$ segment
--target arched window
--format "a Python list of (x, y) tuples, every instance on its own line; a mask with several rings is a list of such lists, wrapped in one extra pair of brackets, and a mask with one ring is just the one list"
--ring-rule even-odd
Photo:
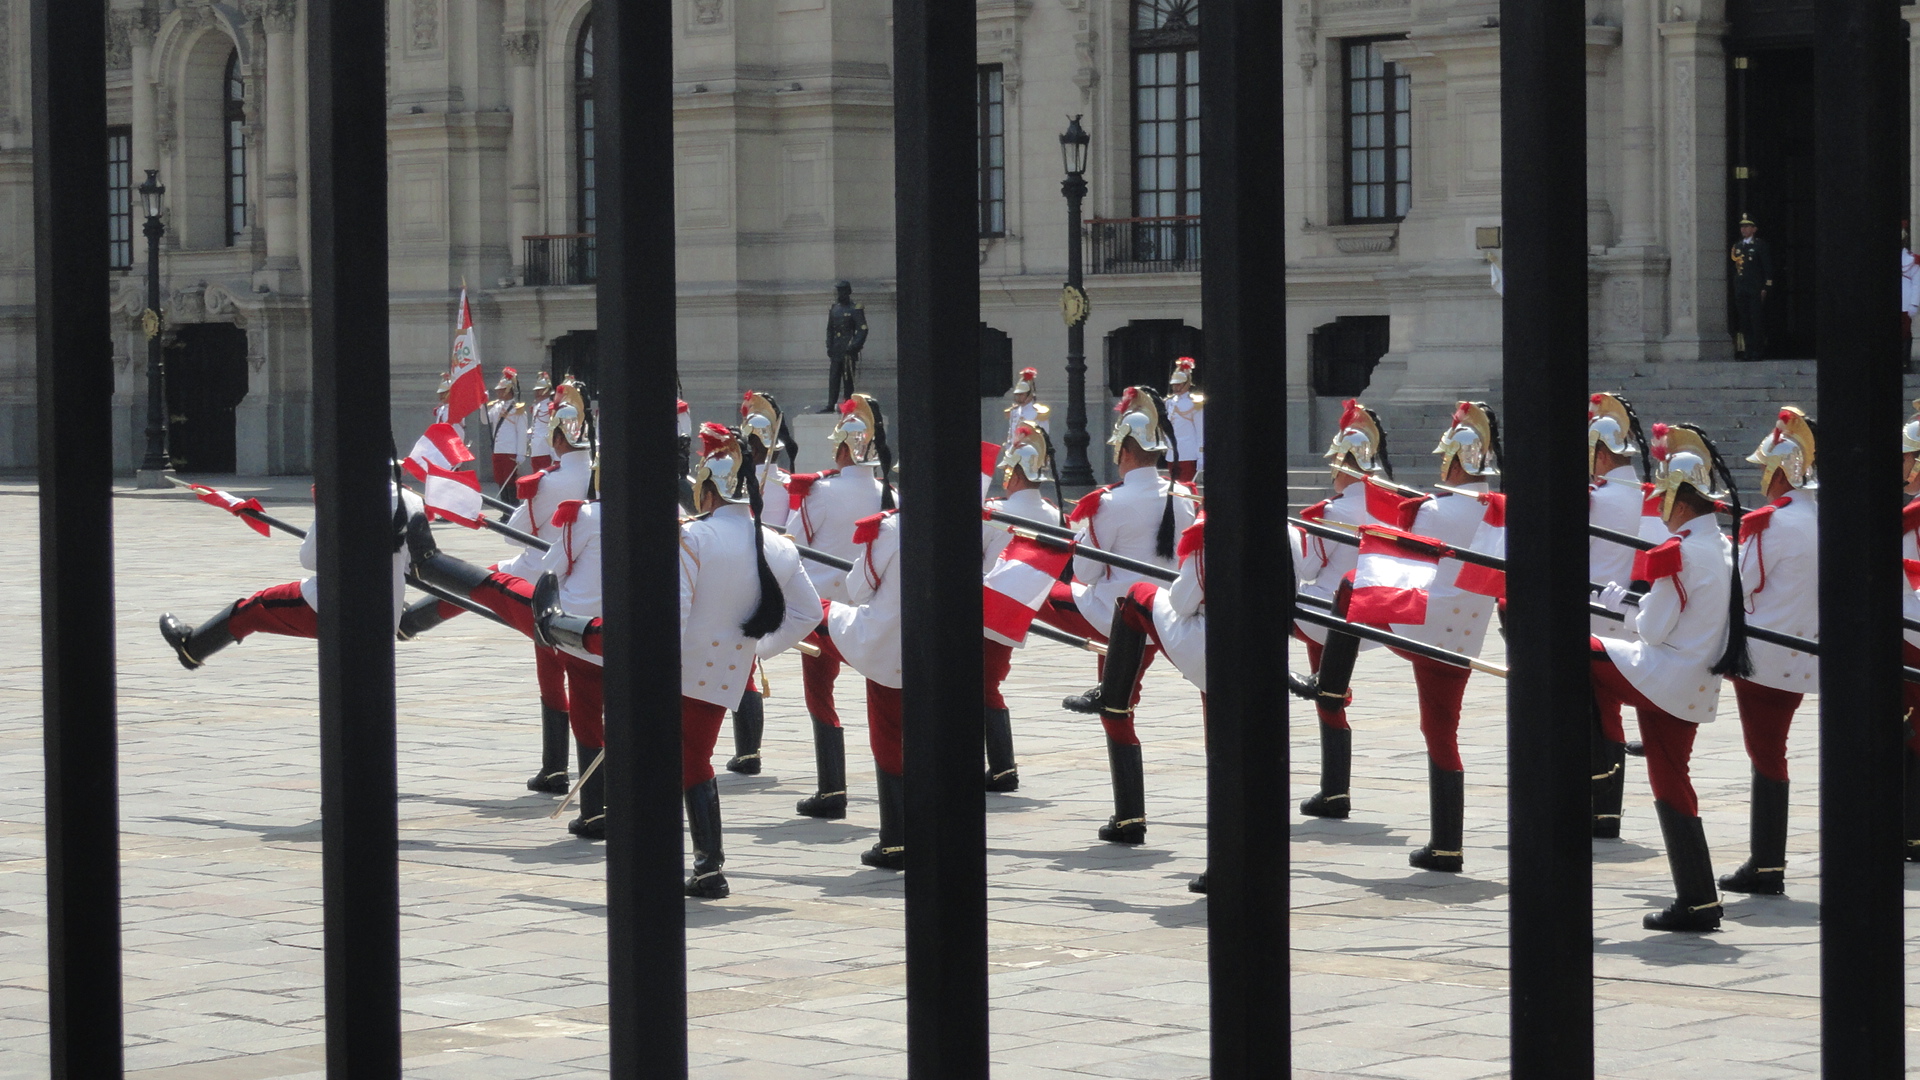
[(1199, 0), (1135, 0), (1132, 34), (1133, 95), (1134, 214), (1149, 221), (1136, 223), (1135, 257), (1148, 261), (1189, 260), (1198, 256), (1201, 203), (1200, 163)]
[(590, 235), (596, 232), (597, 218), (595, 163), (596, 155), (595, 131), (593, 27), (590, 14), (582, 25), (577, 44), (575, 74), (576, 130), (577, 232)]
[(230, 55), (225, 68), (224, 88), (224, 107), (226, 176), (225, 185), (226, 219), (226, 245), (233, 246), (247, 228), (247, 213), (244, 86), (236, 52)]

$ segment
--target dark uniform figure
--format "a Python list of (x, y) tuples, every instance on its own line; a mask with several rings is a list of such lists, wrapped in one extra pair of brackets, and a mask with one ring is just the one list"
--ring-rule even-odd
[(1741, 239), (1733, 245), (1730, 255), (1733, 266), (1733, 290), (1737, 333), (1736, 348), (1746, 360), (1764, 359), (1766, 342), (1764, 305), (1767, 294), (1773, 284), (1774, 267), (1768, 242), (1757, 236), (1757, 225), (1744, 215), (1740, 222)]
[(853, 301), (850, 282), (843, 280), (836, 283), (836, 303), (830, 308), (826, 339), (826, 346), (831, 365), (828, 403), (819, 411), (823, 414), (835, 412), (840, 403), (853, 395), (855, 368), (868, 335), (868, 326), (863, 306)]

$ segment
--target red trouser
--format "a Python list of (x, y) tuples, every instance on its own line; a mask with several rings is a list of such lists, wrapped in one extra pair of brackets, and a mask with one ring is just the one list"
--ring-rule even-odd
[(317, 614), (301, 595), (301, 582), (290, 582), (264, 589), (238, 602), (227, 624), (227, 631), (237, 642), (256, 632), (317, 639)]
[(1464, 771), (1458, 748), (1457, 736), (1464, 692), (1472, 670), (1394, 649), (1395, 654), (1412, 663), (1420, 714), (1420, 726), (1431, 761), (1442, 770), (1457, 772)]
[(555, 461), (550, 455), (535, 455), (530, 458), (529, 465), (531, 472), (539, 472), (549, 470)]
[[(1904, 706), (1907, 711), (1906, 718), (1910, 733), (1907, 746), (1913, 753), (1920, 754), (1920, 684), (1903, 681), (1902, 686)], [(1920, 648), (1902, 639), (1903, 664), (1912, 667), (1920, 667)]]
[(1192, 484), (1197, 468), (1197, 461), (1182, 460), (1172, 463), (1170, 470), (1170, 479), (1176, 482), (1184, 484)]
[[(867, 678), (866, 682), (867, 712), (870, 746), (878, 768), (891, 775), (903, 775), (902, 692), (900, 688), (888, 687)], [(821, 654), (818, 661), (829, 665), (830, 676), (825, 684), (824, 701), (827, 708), (832, 710), (831, 679), (846, 661), (824, 629), (817, 629), (807, 638), (820, 648)], [(818, 720), (826, 721), (815, 709), (814, 687), (809, 686), (806, 690), (809, 710)], [(840, 727), (838, 715), (834, 712), (832, 726)], [(823, 611), (832, 602), (823, 600)], [(803, 678), (807, 669), (803, 666)]]
[[(568, 709), (570, 724), (577, 740), (586, 748), (595, 749), (604, 746), (602, 695), (603, 670), (600, 666), (578, 657), (555, 651), (570, 687), (564, 707)], [(512, 627), (530, 638), (534, 638), (534, 617), (531, 605), (532, 584), (521, 578), (495, 571), (488, 580), (470, 592), (469, 598), (497, 614)], [(589, 652), (598, 655), (599, 634), (588, 634)], [(546, 702), (546, 682), (542, 681), (542, 699)]]
[(1698, 726), (1669, 714), (1655, 705), (1638, 690), (1603, 652), (1595, 651), (1591, 665), (1594, 694), (1604, 701), (1609, 698), (1620, 704), (1633, 706), (1636, 711), (1643, 743), (1649, 781), (1656, 799), (1669, 805), (1689, 817), (1698, 817), (1697, 796), (1691, 783), (1689, 761)]
[(1004, 709), (1008, 708), (1000, 688), (1010, 671), (1013, 647), (991, 639), (983, 639), (983, 674), (984, 706), (990, 709)]
[[(1105, 629), (1096, 629), (1079, 610), (1072, 593), (1071, 586), (1063, 582), (1056, 582), (1036, 616), (1041, 621), (1072, 634), (1103, 643), (1109, 639)], [(1102, 722), (1109, 738), (1126, 745), (1139, 745), (1131, 713), (1124, 716), (1103, 713)], [(1143, 655), (1130, 700), (1130, 706), (1138, 703), (1143, 676), (1160, 650), (1155, 637), (1149, 631), (1149, 641)], [(1097, 665), (1097, 671), (1104, 677), (1105, 663), (1103, 657)]]
[[(1319, 669), (1324, 646), (1310, 638), (1296, 626), (1293, 631), (1294, 637), (1303, 643), (1308, 659), (1310, 670), (1317, 673)], [(1331, 709), (1316, 704), (1318, 718), (1321, 723), (1333, 728), (1346, 729), (1350, 728), (1344, 704), (1338, 709)]]
[(516, 461), (516, 455), (494, 453), (492, 457), (492, 463), (493, 481), (496, 486), (504, 483), (514, 472)]
[(566, 674), (570, 692), (568, 715), (570, 725), (577, 741), (586, 749), (597, 749), (605, 746), (603, 712), (603, 667), (587, 660), (565, 653), (558, 653)]
[(682, 695), (681, 702), (683, 789), (690, 789), (715, 777), (711, 760), (727, 710), (723, 706)]
[(1800, 693), (1771, 688), (1742, 679), (1730, 679), (1735, 695), (1746, 748), (1755, 771), (1768, 779), (1783, 782), (1789, 779), (1786, 758), (1787, 739), (1793, 717), (1804, 696)]
[(825, 628), (825, 616), (831, 611), (831, 601), (823, 598), (821, 602), (823, 614), (822, 624), (804, 639), (820, 649), (819, 657), (801, 654), (803, 695), (808, 713), (815, 722), (837, 728), (842, 725), (834, 703), (834, 688), (843, 660)]
[(566, 711), (569, 705), (562, 654), (558, 650), (535, 644), (536, 671), (541, 701), (544, 707)]

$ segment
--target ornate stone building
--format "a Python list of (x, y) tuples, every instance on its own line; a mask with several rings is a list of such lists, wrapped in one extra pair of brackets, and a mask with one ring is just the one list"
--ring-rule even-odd
[[(1269, 359), (1290, 364), (1293, 452), (1317, 445), (1332, 402), (1363, 387), (1372, 403), (1422, 416), (1497, 377), (1501, 301), (1492, 285), (1500, 229), (1498, 4), (1493, 0), (1289, 0), (1287, 159), (1289, 304)], [(110, 172), (120, 460), (130, 469), (143, 446), (146, 252), (137, 187), (150, 167), (167, 187), (161, 260), (174, 451), (191, 468), (285, 473), (306, 468), (308, 411), (305, 12), (300, 0), (110, 0)], [(683, 393), (704, 415), (725, 416), (745, 385), (777, 390), (792, 409), (824, 398), (823, 324), (835, 279), (850, 279), (873, 324), (862, 381), (884, 395), (892, 384), (892, 164), (889, 0), (677, 0), (677, 251)], [(1096, 449), (1108, 389), (1162, 378), (1174, 355), (1205, 352), (1198, 294), (1205, 222), (1199, 161), (1198, 26), (1207, 0), (978, 0), (983, 400), (1029, 364), (1064, 418), (1066, 335), (1058, 311), (1069, 241), (1058, 136), (1075, 115), (1092, 137), (1083, 246), (1090, 299), (1088, 386)], [(447, 356), (460, 286), (469, 286), (488, 368), (595, 370), (594, 292), (594, 167), (591, 0), (390, 0), (388, 54), (394, 399), (389, 422), (402, 443), (422, 425)], [(1775, 246), (1782, 282), (1771, 305), (1776, 355), (1812, 355), (1810, 0), (1588, 0), (1590, 350), (1595, 359), (1676, 362), (1730, 358), (1726, 249), (1740, 211), (1755, 214)], [(0, 469), (33, 459), (31, 174), (25, 3), (0, 0)], [(998, 401), (982, 401), (983, 430), (997, 436)]]

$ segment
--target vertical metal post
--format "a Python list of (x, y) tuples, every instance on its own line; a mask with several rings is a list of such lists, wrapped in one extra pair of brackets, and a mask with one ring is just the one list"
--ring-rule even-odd
[(1823, 272), (1816, 306), (1819, 334), (1818, 399), (1822, 405), (1820, 526), (1821, 714), (1822, 1073), (1828, 1078), (1887, 1080), (1904, 1074), (1903, 879), (1901, 813), (1900, 569), (1897, 428), (1902, 416), (1895, 265), (1899, 221), (1903, 214), (1898, 138), (1888, 138), (1883, 118), (1897, 114), (1903, 76), (1904, 33), (1895, 0), (1821, 0), (1816, 10), (1815, 118), (1820, 140), (1815, 167), (1816, 259)]
[(1501, 7), (1502, 177), (1505, 251), (1504, 356), (1506, 446), (1525, 448), (1502, 461), (1510, 530), (1528, 542), (1510, 547), (1507, 603), (1510, 874), (1511, 1058), (1514, 1080), (1572, 1080), (1593, 1075), (1591, 859), (1587, 714), (1591, 691), (1585, 580), (1586, 552), (1585, 418), (1587, 403), (1586, 127), (1582, 5), (1576, 0), (1503, 0)]
[[(1095, 479), (1088, 456), (1090, 437), (1087, 426), (1086, 391), (1085, 318), (1069, 323), (1067, 364), (1068, 386), (1067, 429), (1064, 441), (1066, 451), (1060, 474), (1061, 483), (1071, 486), (1092, 486)], [(1068, 287), (1073, 290), (1083, 289), (1083, 202), (1090, 188), (1083, 172), (1071, 172), (1063, 179), (1062, 190), (1068, 205)], [(1077, 131), (1079, 117), (1075, 117), (1073, 130)]]
[[(167, 442), (167, 413), (163, 375), (163, 361), (159, 258), (160, 241), (165, 232), (164, 222), (159, 215), (144, 215), (143, 233), (147, 241), (147, 274), (149, 322), (147, 326), (147, 388), (146, 447), (140, 472), (160, 473), (170, 468)], [(148, 170), (146, 182), (142, 189), (144, 204), (145, 192), (150, 189), (165, 190), (158, 185), (157, 170)], [(159, 478), (154, 477), (157, 486), (167, 486)]]
[(328, 1075), (359, 1080), (396, 1080), (401, 1075), (393, 603), (391, 573), (395, 544), (389, 441), (366, 429), (369, 416), (381, 423), (390, 414), (385, 83), (369, 76), (384, 69), (384, 4), (377, 0), (314, 0), (310, 7), (308, 65), (312, 184), (311, 216), (314, 475), (317, 507), (318, 642), (323, 841), (325, 1007)]
[(981, 609), (978, 563), (978, 432), (973, 422), (957, 423), (953, 408), (972, 400), (971, 375), (978, 358), (977, 194), (973, 186), (976, 31), (975, 0), (895, 0), (894, 17), (899, 393), (902, 505), (901, 541), (907, 858), (906, 897), (908, 1075), (916, 1080), (978, 1080), (988, 1075), (985, 799), (979, 767), (983, 707)]
[(51, 1075), (58, 1080), (118, 1077), (123, 1073), (112, 520), (112, 361), (107, 294), (108, 238), (103, 196), (106, 176), (105, 5), (36, 0), (31, 5), (32, 122), (34, 189), (39, 518), (46, 814), (48, 953)]
[(685, 909), (682, 881), (678, 584), (676, 385), (676, 312), (672, 91), (674, 26), (671, 0), (625, 0), (595, 8), (597, 137), (599, 141), (598, 326), (602, 396), (603, 568), (606, 624), (605, 659), (610, 1067), (611, 1080), (651, 1080), (687, 1076)]
[(1271, 539), (1285, 533), (1286, 483), (1269, 465), (1285, 444), (1286, 369), (1283, 88), (1282, 5), (1269, 0), (1227, 0), (1208, 4), (1201, 22), (1201, 141), (1207, 186), (1206, 251), (1201, 278), (1209, 387), (1206, 557), (1210, 580), (1227, 584), (1209, 595), (1208, 894), (1212, 1076), (1220, 1080), (1291, 1075), (1291, 1043), (1284, 1020), (1290, 1013), (1287, 851), (1269, 836), (1275, 808), (1271, 777), (1286, 774), (1288, 759), (1287, 697), (1271, 690), (1272, 636), (1293, 606), (1291, 567), (1275, 557)]

